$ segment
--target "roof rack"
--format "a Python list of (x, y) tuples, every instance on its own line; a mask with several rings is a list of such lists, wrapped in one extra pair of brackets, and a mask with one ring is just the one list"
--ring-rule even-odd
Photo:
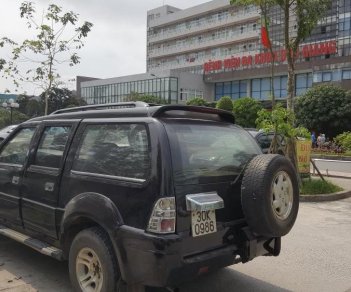
[(103, 104), (91, 105), (76, 107), (69, 108), (57, 110), (51, 113), (50, 115), (54, 115), (63, 113), (67, 113), (85, 111), (94, 110), (107, 109), (122, 108), (126, 108), (145, 107), (154, 106), (154, 104), (149, 104), (144, 102), (138, 101), (134, 102), (125, 102), (113, 103)]

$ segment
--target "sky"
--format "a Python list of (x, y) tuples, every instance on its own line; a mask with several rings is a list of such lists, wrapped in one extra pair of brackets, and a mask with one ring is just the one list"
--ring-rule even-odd
[[(79, 13), (79, 20), (92, 22), (94, 26), (85, 41), (85, 46), (77, 53), (81, 57), (80, 64), (70, 68), (67, 63), (59, 68), (59, 72), (66, 86), (71, 89), (76, 88), (73, 80), (77, 75), (101, 78), (108, 78), (146, 72), (146, 21), (147, 11), (163, 5), (171, 5), (183, 9), (207, 2), (210, 0), (194, 0), (190, 1), (184, 0), (88, 0), (34, 0), (36, 11), (40, 14), (51, 2), (60, 6), (65, 10)], [(0, 12), (0, 38), (6, 36), (20, 43), (30, 36), (31, 32), (26, 26), (25, 20), (19, 17), (19, 8), (22, 1), (16, 0), (0, 0), (1, 7)], [(39, 95), (43, 90), (29, 83), (24, 83), (17, 89), (19, 93), (25, 92), (29, 94)], [(14, 93), (15, 89), (10, 80), (3, 79), (0, 74), (0, 94), (7, 89)], [(10, 55), (9, 49), (2, 48), (0, 52), (0, 57), (7, 59)]]

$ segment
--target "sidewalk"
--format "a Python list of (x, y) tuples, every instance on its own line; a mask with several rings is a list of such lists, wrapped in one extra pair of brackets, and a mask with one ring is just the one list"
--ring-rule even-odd
[(345, 192), (346, 191), (351, 191), (351, 176), (350, 178), (346, 178), (328, 177), (324, 177), (325, 179), (330, 181), (335, 184), (343, 188)]

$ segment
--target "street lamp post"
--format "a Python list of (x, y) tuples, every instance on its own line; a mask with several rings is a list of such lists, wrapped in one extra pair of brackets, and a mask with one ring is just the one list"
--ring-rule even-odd
[(2, 106), (7, 109), (9, 108), (10, 110), (10, 124), (12, 124), (13, 116), (13, 109), (15, 108), (19, 108), (19, 104), (15, 102), (14, 101), (13, 99), (9, 99), (8, 101), (2, 103)]

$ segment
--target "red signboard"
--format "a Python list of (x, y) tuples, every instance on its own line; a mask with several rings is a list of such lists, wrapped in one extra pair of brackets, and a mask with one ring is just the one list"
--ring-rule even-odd
[[(249, 55), (240, 57), (233, 57), (222, 60), (211, 61), (204, 63), (204, 73), (209, 73), (213, 71), (221, 70), (226, 69), (235, 69), (257, 65), (267, 64), (272, 62), (272, 56), (270, 52), (266, 52), (253, 55)], [(319, 56), (324, 55), (337, 53), (336, 40), (332, 41), (307, 45), (302, 46), (297, 52), (296, 55), (297, 58), (306, 58)], [(274, 51), (274, 59), (276, 63), (282, 63), (286, 62), (287, 54), (286, 50), (282, 49), (283, 50)]]

